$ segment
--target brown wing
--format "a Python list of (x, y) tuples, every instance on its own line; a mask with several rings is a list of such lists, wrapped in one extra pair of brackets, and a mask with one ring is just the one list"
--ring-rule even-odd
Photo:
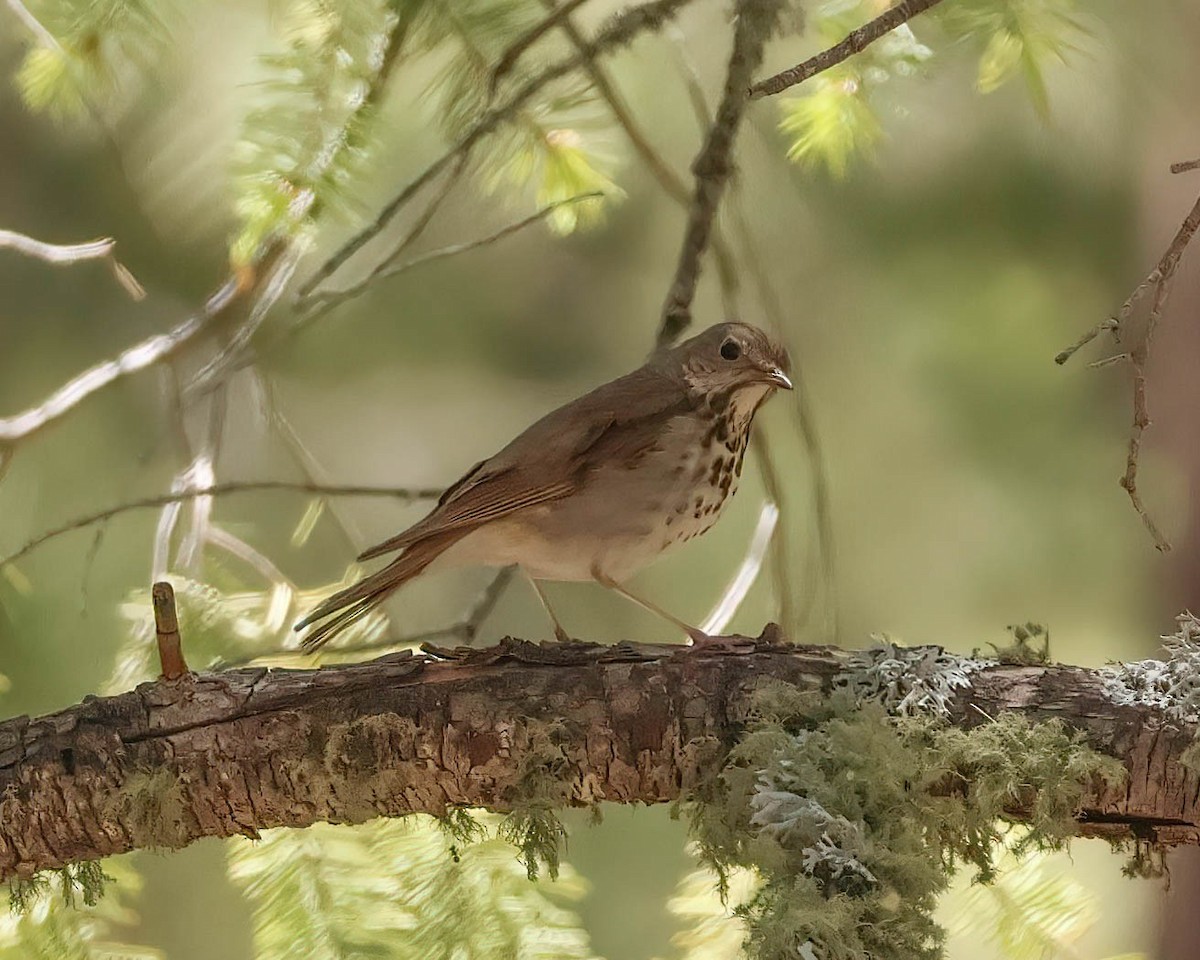
[(359, 555), (361, 561), (410, 546), (426, 537), (465, 527), (474, 527), (527, 508), (566, 497), (581, 487), (594, 464), (595, 455), (632, 457), (653, 446), (670, 419), (690, 410), (690, 402), (682, 383), (648, 366), (604, 385), (543, 417), (491, 458), (477, 464), (443, 494), (433, 512), (412, 527)]

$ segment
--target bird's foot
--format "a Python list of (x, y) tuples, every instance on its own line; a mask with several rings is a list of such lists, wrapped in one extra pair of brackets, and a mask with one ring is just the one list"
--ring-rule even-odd
[(742, 654), (753, 651), (755, 644), (754, 639), (738, 636), (712, 636), (694, 628), (688, 631), (692, 649), (699, 652), (721, 654)]

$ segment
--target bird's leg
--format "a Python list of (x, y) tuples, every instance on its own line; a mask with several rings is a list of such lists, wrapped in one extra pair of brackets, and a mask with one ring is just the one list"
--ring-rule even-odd
[(527, 578), (545, 611), (552, 622), (556, 639), (560, 642), (566, 643), (573, 642), (573, 638), (568, 635), (558, 619), (539, 581), (526, 573)]
[(683, 621), (649, 601), (633, 594), (598, 568), (593, 567), (592, 572), (593, 578), (602, 585), (634, 603), (666, 620), (686, 633), (693, 643), (699, 645), (709, 642), (712, 638), (707, 634)]

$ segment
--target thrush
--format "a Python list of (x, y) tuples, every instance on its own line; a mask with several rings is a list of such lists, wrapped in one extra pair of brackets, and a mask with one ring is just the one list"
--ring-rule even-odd
[(492, 457), (481, 461), (444, 492), (430, 514), (399, 534), (361, 553), (360, 562), (398, 552), (388, 565), (325, 600), (295, 626), (298, 631), (312, 625), (302, 644), (313, 650), (373, 610), (402, 585), (428, 570), (470, 565), (517, 566), (528, 576), (561, 641), (569, 639), (543, 591), (540, 581), (596, 581), (677, 626), (698, 644), (710, 639), (703, 633), (623, 586), (630, 576), (673, 546), (707, 532), (737, 489), (754, 415), (777, 388), (791, 389), (787, 351), (759, 329), (746, 323), (722, 323), (652, 358), (643, 366), (547, 414)]

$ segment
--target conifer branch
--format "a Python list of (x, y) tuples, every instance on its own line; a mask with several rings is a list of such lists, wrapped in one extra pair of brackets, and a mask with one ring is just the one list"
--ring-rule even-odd
[[(0, 879), (139, 848), (178, 848), (204, 836), (248, 835), (276, 826), (304, 827), (319, 821), (354, 822), (419, 812), (441, 815), (460, 805), (508, 810), (533, 768), (552, 778), (569, 804), (670, 802), (720, 770), (727, 748), (753, 713), (754, 691), (765, 679), (826, 692), (852, 661), (837, 648), (788, 646), (771, 627), (759, 639), (733, 638), (719, 648), (696, 649), (670, 644), (535, 644), (513, 639), (483, 650), (429, 648), (425, 655), (392, 654), (371, 662), (309, 670), (238, 669), (146, 684), (118, 696), (93, 698), (42, 719), (16, 718), (0, 726)], [(1069, 666), (990, 666), (971, 675), (971, 684), (949, 695), (950, 722), (969, 728), (1013, 710), (1034, 721), (1055, 718), (1084, 733), (1089, 747), (1121, 760), (1134, 773), (1121, 788), (1092, 784), (1076, 814), (1081, 834), (1170, 845), (1200, 841), (1200, 810), (1195, 775), (1179, 762), (1195, 735), (1189, 724), (1171, 725), (1157, 708), (1113, 702), (1105, 672)], [(1014, 796), (1009, 814), (1020, 820), (1026, 798)], [(188, 623), (179, 624), (186, 654)]]

